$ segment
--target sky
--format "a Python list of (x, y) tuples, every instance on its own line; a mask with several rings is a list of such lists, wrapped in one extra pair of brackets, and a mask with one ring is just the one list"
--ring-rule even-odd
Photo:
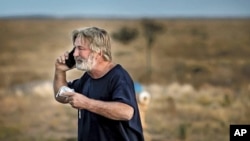
[(250, 18), (250, 0), (0, 0), (0, 17), (18, 16), (33, 15), (47, 15), (59, 17), (77, 16), (88, 17), (102, 17), (135, 18), (142, 18), (173, 17), (245, 17)]

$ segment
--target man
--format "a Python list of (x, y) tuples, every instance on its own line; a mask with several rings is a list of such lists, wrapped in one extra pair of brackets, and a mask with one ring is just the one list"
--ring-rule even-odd
[[(120, 65), (112, 62), (110, 38), (106, 30), (95, 27), (91, 27), (73, 31), (72, 37), (75, 49), (73, 55), (76, 62), (75, 67), (79, 70), (85, 71), (82, 77), (71, 82), (67, 82), (66, 77), (66, 71), (71, 70), (65, 63), (69, 56), (67, 52), (63, 55), (57, 58), (55, 65), (54, 86), (55, 99), (59, 102), (64, 103), (69, 103), (73, 108), (78, 109), (78, 141), (142, 141), (144, 140), (140, 117), (135, 95), (133, 81), (125, 69)], [(64, 92), (63, 95), (67, 97), (57, 96), (56, 95), (62, 86), (67, 86), (72, 89), (74, 89), (74, 92)]]

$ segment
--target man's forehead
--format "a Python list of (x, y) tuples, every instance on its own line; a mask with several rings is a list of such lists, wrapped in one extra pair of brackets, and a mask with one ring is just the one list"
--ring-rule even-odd
[(88, 40), (80, 36), (79, 36), (75, 39), (74, 44), (78, 45), (85, 44), (89, 41)]
[(77, 37), (76, 38), (74, 42), (76, 43), (74, 44), (81, 44), (83, 39), (81, 39), (83, 38), (79, 36)]

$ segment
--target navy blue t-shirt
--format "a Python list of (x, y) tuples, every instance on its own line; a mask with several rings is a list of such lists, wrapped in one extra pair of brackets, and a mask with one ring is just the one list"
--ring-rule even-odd
[(69, 87), (74, 89), (75, 91), (93, 99), (105, 101), (115, 101), (125, 103), (133, 107), (134, 109), (134, 114), (131, 120), (127, 121), (113, 120), (86, 110), (80, 110), (78, 117), (78, 141), (144, 141), (142, 127), (138, 108), (136, 100), (134, 87), (133, 82), (130, 76), (125, 69), (123, 69), (121, 65), (118, 64), (107, 73), (103, 77), (96, 79), (91, 78), (89, 74), (85, 73), (81, 78), (68, 83)]

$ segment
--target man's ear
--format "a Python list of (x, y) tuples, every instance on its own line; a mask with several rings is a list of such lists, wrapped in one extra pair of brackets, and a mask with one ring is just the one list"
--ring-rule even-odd
[(101, 58), (103, 54), (100, 50), (99, 52), (95, 52), (95, 59), (99, 58), (100, 56)]
[(99, 53), (98, 51), (98, 56), (101, 57), (103, 57), (103, 52), (101, 50)]
[(103, 52), (101, 51), (100, 50), (98, 54), (101, 56), (103, 56)]

